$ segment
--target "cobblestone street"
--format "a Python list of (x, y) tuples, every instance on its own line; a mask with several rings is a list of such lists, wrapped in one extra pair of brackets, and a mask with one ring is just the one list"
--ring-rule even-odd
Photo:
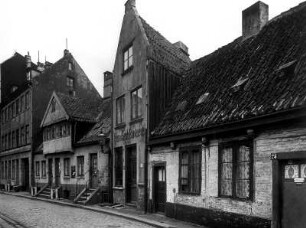
[[(31, 200), (8, 195), (0, 194), (0, 214), (4, 215), (17, 222), (20, 223), (26, 227), (75, 227), (73, 228), (82, 227), (131, 227), (151, 227), (147, 225), (115, 216), (89, 211), (82, 209), (63, 206), (48, 203), (40, 201)], [(0, 224), (0, 227), (8, 227), (10, 226)], [(0, 219), (0, 223), (2, 223), (3, 219)]]

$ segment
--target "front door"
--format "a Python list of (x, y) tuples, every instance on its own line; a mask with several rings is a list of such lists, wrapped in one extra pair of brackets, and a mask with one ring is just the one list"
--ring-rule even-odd
[(160, 212), (165, 212), (166, 194), (166, 172), (165, 165), (158, 165), (154, 167), (154, 189), (155, 207), (155, 211)]
[(137, 198), (137, 159), (136, 144), (135, 146), (127, 147), (126, 152), (126, 202), (136, 204)]
[(306, 223), (306, 218), (305, 214), (306, 208), (306, 185), (305, 181), (306, 175), (306, 160), (286, 160), (282, 165), (282, 176), (281, 195), (282, 199), (281, 222), (281, 228), (290, 228), (292, 227), (297, 228), (304, 228)]
[(48, 159), (48, 181), (50, 186), (52, 186), (53, 182), (53, 172), (52, 167), (53, 163), (53, 159)]
[(29, 181), (29, 159), (27, 158), (23, 159), (22, 160), (22, 172), (23, 186), (25, 191), (29, 191), (30, 190)]
[(93, 188), (97, 188), (98, 186), (98, 165), (97, 154), (91, 154), (90, 157), (90, 187)]
[(55, 161), (55, 185), (57, 188), (60, 184), (60, 158), (56, 158)]

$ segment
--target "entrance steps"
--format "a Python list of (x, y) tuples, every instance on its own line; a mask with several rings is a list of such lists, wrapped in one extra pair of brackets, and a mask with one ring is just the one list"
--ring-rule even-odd
[(95, 197), (99, 191), (99, 188), (84, 188), (80, 194), (74, 199), (74, 203), (85, 205), (89, 204), (93, 204), (96, 203), (94, 197), (95, 199)]

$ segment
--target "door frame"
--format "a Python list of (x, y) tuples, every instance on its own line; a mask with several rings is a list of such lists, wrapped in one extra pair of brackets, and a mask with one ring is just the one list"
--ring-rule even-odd
[(153, 211), (154, 213), (158, 212), (157, 209), (156, 192), (156, 188), (155, 177), (156, 179), (155, 173), (155, 169), (159, 167), (164, 167), (165, 169), (165, 191), (166, 197), (165, 206), (166, 208), (167, 196), (167, 177), (166, 162), (157, 162), (152, 164), (152, 195), (153, 207)]
[[(128, 163), (129, 159), (128, 156), (129, 152), (128, 152), (131, 148), (135, 147), (136, 151), (136, 183), (136, 195), (138, 192), (138, 188), (137, 184), (138, 176), (138, 167), (137, 148), (137, 144), (135, 143), (136, 144), (132, 144), (125, 146), (125, 157), (124, 161), (125, 167), (125, 202), (133, 204), (131, 201), (128, 201), (128, 191), (129, 193), (128, 186), (128, 178), (129, 168)], [(137, 203), (137, 200), (136, 201)]]
[[(59, 187), (61, 184), (61, 159), (62, 158), (58, 157), (54, 159), (54, 176), (55, 178), (54, 183), (56, 187)], [(57, 163), (58, 160), (58, 165)]]
[(291, 152), (275, 153), (271, 153), (272, 167), (272, 223), (271, 227), (273, 228), (277, 228), (281, 227), (281, 222), (282, 200), (282, 164), (285, 160), (306, 159), (306, 151), (299, 151), (295, 152)]

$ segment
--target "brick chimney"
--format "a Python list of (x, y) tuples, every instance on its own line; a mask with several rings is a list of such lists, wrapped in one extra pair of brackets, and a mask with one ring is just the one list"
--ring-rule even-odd
[(104, 82), (103, 95), (104, 99), (106, 97), (110, 97), (111, 95), (112, 90), (112, 86), (113, 74), (111, 72), (107, 71), (105, 71), (104, 74)]
[(268, 21), (269, 19), (269, 6), (266, 4), (260, 1), (257, 2), (246, 9), (242, 11), (242, 35), (244, 39), (246, 39), (252, 36), (257, 34)]
[(131, 9), (136, 7), (136, 0), (127, 0), (127, 2), (125, 4), (125, 13), (126, 13), (131, 10)]
[(179, 49), (185, 54), (188, 56), (189, 56), (188, 49), (188, 48), (183, 42), (179, 41), (175, 43), (172, 44)]

